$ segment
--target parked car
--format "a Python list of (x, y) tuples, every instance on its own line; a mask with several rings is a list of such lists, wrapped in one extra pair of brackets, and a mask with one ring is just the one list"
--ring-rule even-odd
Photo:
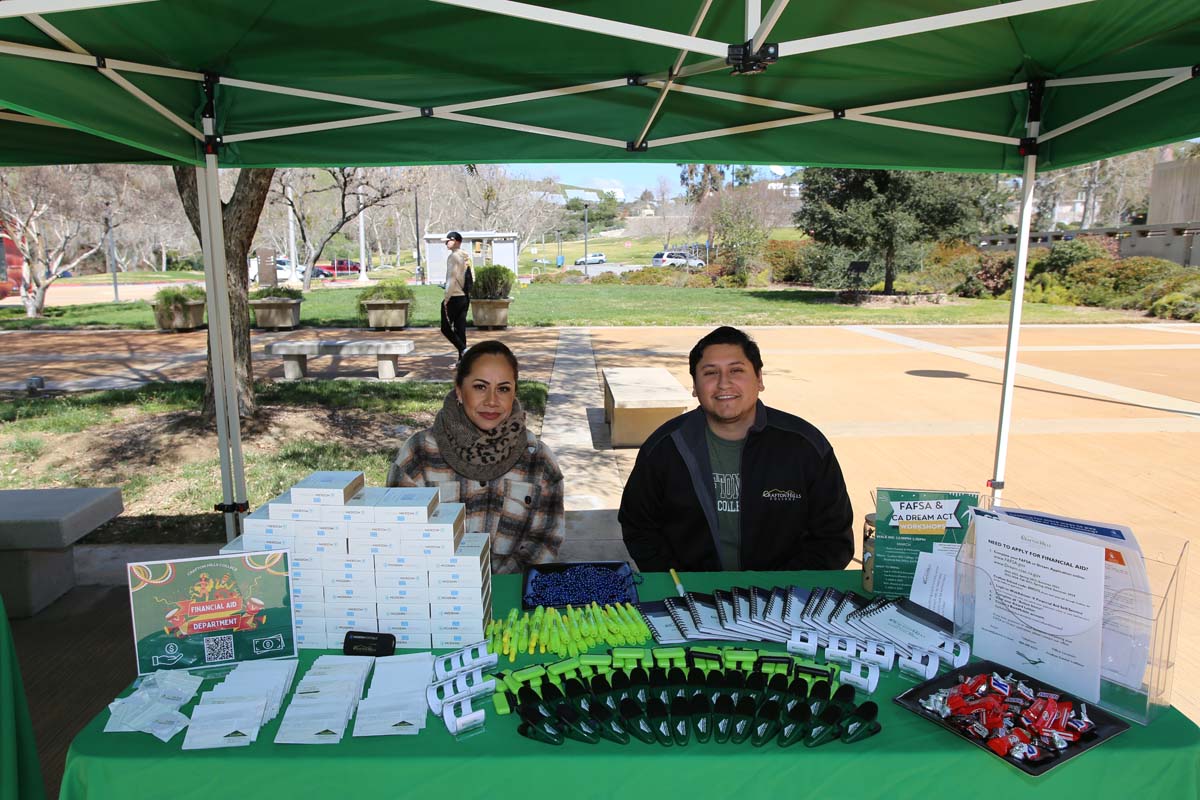
[(322, 266), (313, 266), (313, 278), (333, 278), (334, 274), (328, 267)]
[(575, 265), (581, 265), (602, 264), (607, 263), (606, 257), (604, 253), (589, 253), (585, 257), (574, 260)]
[[(275, 262), (276, 270), (276, 283), (284, 283), (292, 278), (291, 266), (289, 260), (285, 258), (277, 258)], [(258, 282), (259, 278), (258, 271), (258, 260), (255, 256), (250, 259), (249, 276), (250, 281), (254, 282)], [(303, 274), (303, 267), (297, 273), (297, 278), (302, 278)]]
[(655, 254), (652, 259), (652, 266), (658, 267), (667, 266), (680, 266), (688, 268), (704, 268), (705, 262), (700, 259), (689, 257), (686, 252), (680, 251), (663, 251)]
[(361, 266), (359, 262), (344, 258), (332, 259), (331, 268), (335, 275), (339, 273), (359, 273)]

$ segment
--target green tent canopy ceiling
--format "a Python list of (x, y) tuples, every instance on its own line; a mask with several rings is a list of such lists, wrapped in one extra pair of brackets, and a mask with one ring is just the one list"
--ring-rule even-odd
[[(16, 133), (0, 140), (0, 164), (84, 160), (90, 142), (99, 161), (128, 148), (134, 161), (202, 163), (203, 73), (216, 75), (216, 122), (221, 166), (393, 165), (422, 163), (616, 161), (771, 163), (1019, 172), (1031, 81), (1045, 81), (1038, 170), (1049, 170), (1200, 135), (1200, 85), (1191, 68), (1200, 61), (1200, 4), (1194, 0), (1023, 0), (1001, 3), (960, 0), (759, 2), (755, 0), (581, 0), (537, 5), (496, 0), (414, 0), (341, 4), (308, 0), (160, 0), (112, 5), (113, 0), (5, 0), (0, 3), (0, 104), (90, 133), (57, 149)], [(757, 31), (747, 20), (748, 4), (764, 20), (762, 42), (779, 45), (779, 58), (759, 74), (737, 75), (713, 60)], [(666, 78), (676, 63), (682, 68), (659, 105)], [(918, 20), (903, 36), (884, 28)], [(1073, 80), (1120, 75), (1110, 82)], [(993, 17), (973, 22), (972, 11)]]

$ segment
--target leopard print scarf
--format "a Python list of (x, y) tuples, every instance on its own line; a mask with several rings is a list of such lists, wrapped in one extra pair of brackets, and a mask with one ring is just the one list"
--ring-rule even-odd
[(518, 399), (514, 396), (512, 413), (491, 431), (483, 432), (471, 422), (452, 388), (445, 398), (443, 408), (438, 412), (431, 430), (443, 458), (457, 473), (471, 480), (491, 481), (509, 472), (524, 452), (526, 440), (526, 416)]

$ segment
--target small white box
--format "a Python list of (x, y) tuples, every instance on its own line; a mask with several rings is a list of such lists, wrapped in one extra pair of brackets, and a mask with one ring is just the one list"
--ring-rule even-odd
[(379, 619), (394, 620), (429, 620), (430, 609), (429, 604), (387, 603), (379, 602), (377, 606), (377, 614)]
[(390, 488), (385, 495), (376, 502), (375, 516), (377, 521), (400, 523), (427, 523), (439, 504), (439, 493), (437, 487), (401, 487), (399, 488)]
[(399, 554), (400, 540), (384, 541), (369, 539), (357, 539), (351, 538), (348, 542), (348, 550), (350, 555), (380, 555)]
[(428, 571), (428, 558), (422, 556), (409, 556), (394, 554), (380, 554), (374, 556), (374, 569), (379, 570), (405, 570)]
[(294, 620), (295, 632), (326, 633), (326, 617), (301, 617), (297, 616)]
[(347, 530), (347, 535), (350, 540), (362, 540), (392, 542), (401, 542), (399, 524), (377, 521), (375, 522), (357, 522), (345, 523)]
[(292, 567), (300, 567), (312, 569), (323, 569), (323, 560), (324, 556), (312, 554), (297, 554), (293, 553), (289, 558), (289, 562)]
[(430, 635), (426, 634), (412, 634), (396, 633), (393, 631), (379, 631), (393, 633), (396, 637), (398, 649), (416, 649), (427, 650), (432, 648), (432, 639)]
[[(372, 488), (366, 488), (347, 501), (345, 505), (339, 506), (322, 506), (320, 516), (320, 522), (375, 522), (375, 505), (378, 497), (372, 494)], [(379, 492), (379, 496), (386, 492), (386, 488)]]
[(291, 550), (295, 548), (295, 537), (252, 533), (247, 533), (242, 536), (244, 552), (251, 552), (259, 550)]
[(268, 518), (272, 520), (294, 520), (319, 521), (319, 506), (312, 504), (294, 503), (289, 492), (285, 492), (268, 502)]
[(345, 554), (320, 555), (322, 562), (322, 568), (326, 570), (335, 571), (353, 570), (360, 571), (375, 571), (375, 559), (372, 555), (353, 556)]
[(269, 512), (269, 506), (264, 505), (242, 519), (242, 527), (243, 533), (251, 533), (274, 536), (289, 535), (294, 535), (291, 529), (291, 520), (271, 519)]
[[(479, 570), (469, 566), (466, 570), (452, 571), (430, 570), (428, 574), (429, 586), (433, 588), (483, 588), (485, 581), (485, 574)], [(490, 569), (486, 574), (490, 584)]]
[(377, 589), (373, 587), (349, 586), (326, 586), (324, 588), (324, 602), (343, 602), (356, 601), (377, 602)]
[(435, 558), (430, 560), (429, 569), (441, 571), (453, 571), (475, 567), (481, 569), (490, 565), (490, 536), (486, 533), (469, 533), (464, 535), (453, 555)]
[(347, 554), (347, 541), (343, 539), (333, 539), (327, 540), (309, 537), (297, 537), (293, 549), (297, 554), (306, 555)]
[(326, 619), (333, 619), (352, 620), (369, 618), (373, 619), (377, 618), (376, 607), (375, 603), (359, 601), (346, 601), (344, 602), (326, 602)]
[(315, 471), (294, 485), (291, 490), (292, 502), (328, 506), (342, 506), (365, 487), (365, 475), (359, 471)]
[(473, 637), (474, 642), (484, 638), (483, 633), (483, 625), (481, 619), (432, 619), (431, 624), (431, 631), (432, 635), (458, 634)]
[(222, 555), (238, 555), (244, 552), (243, 544), (244, 536), (239, 536), (227, 543), (220, 548), (218, 553)]
[(431, 622), (426, 619), (386, 618), (381, 615), (378, 620), (379, 632), (397, 634), (420, 634), (429, 635), (431, 631)]
[(375, 573), (365, 572), (331, 572), (325, 571), (324, 586), (328, 588), (336, 588), (375, 589)]
[(348, 539), (348, 533), (347, 527), (349, 523), (339, 522), (302, 521), (291, 522), (293, 532), (297, 537), (304, 536), (325, 539)]
[(419, 556), (431, 559), (453, 555), (456, 546), (453, 541), (402, 540), (400, 543), (399, 554), (409, 556)]
[(430, 603), (431, 619), (469, 619), (477, 621), (486, 617), (490, 619), (490, 596), (484, 600), (476, 600), (472, 602), (456, 603)]
[(376, 632), (378, 621), (374, 618), (362, 618), (354, 620), (326, 619), (326, 632), (331, 642), (336, 641), (340, 644), (347, 632), (356, 631)]
[(429, 605), (430, 599), (430, 590), (425, 587), (388, 587), (384, 588), (377, 588), (376, 593), (377, 602), (408, 605), (417, 604)]
[(482, 607), (490, 601), (490, 585), (483, 587), (441, 587), (429, 589), (430, 602), (441, 604), (472, 604)]
[(436, 634), (432, 635), (431, 648), (439, 649), (444, 648), (459, 649), (479, 642), (483, 639), (482, 635), (455, 633), (449, 634)]
[(415, 539), (447, 541), (451, 540), (460, 541), (465, 532), (465, 503), (446, 503), (439, 506), (427, 522), (420, 522), (401, 523), (400, 528), (401, 538), (407, 540)]
[(296, 641), (297, 647), (305, 649), (329, 649), (327, 633), (321, 632), (304, 633), (296, 632)]
[(315, 585), (319, 586), (323, 585), (324, 575), (324, 571), (319, 569), (292, 567), (289, 571), (291, 579), (293, 585)]
[(377, 570), (374, 574), (376, 587), (385, 588), (423, 588), (429, 586), (427, 572), (416, 570)]
[(321, 601), (307, 601), (296, 601), (292, 603), (293, 612), (296, 619), (324, 618), (326, 616), (325, 611), (325, 603)]
[(293, 584), (291, 588), (293, 602), (313, 601), (320, 602), (325, 602), (324, 587), (316, 585), (297, 585)]

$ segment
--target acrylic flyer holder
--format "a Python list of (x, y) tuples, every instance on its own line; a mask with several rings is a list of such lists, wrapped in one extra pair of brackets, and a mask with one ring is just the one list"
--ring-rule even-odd
[[(1134, 722), (1147, 725), (1170, 705), (1181, 615), (1182, 585), (1185, 577), (1188, 541), (1165, 535), (1149, 537), (1140, 542), (1148, 592), (1129, 589), (1108, 592), (1103, 603), (1101, 642), (1108, 636), (1116, 637), (1102, 651), (1098, 666), (1100, 673), (1098, 705)], [(1053, 637), (1065, 652), (1071, 653), (1071, 642), (1094, 639), (1094, 630), (1049, 629), (1025, 611), (1020, 601), (1006, 604), (1002, 598), (1014, 596), (1011, 591), (996, 592), (992, 576), (976, 564), (980, 556), (975, 525), (972, 521), (959, 552), (955, 572), (955, 637), (974, 644), (976, 639), (976, 598), (991, 597), (999, 609), (1014, 619), (1033, 637)], [(1046, 667), (1014, 648), (1009, 658), (993, 658), (1037, 677)]]

